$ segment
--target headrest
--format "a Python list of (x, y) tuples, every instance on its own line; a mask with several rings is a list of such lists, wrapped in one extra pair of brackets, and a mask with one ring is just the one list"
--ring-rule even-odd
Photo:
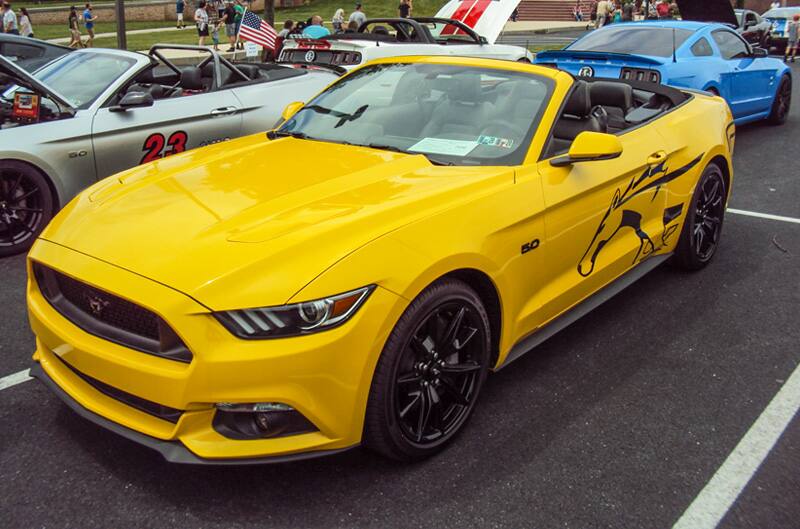
[(450, 101), (467, 102), (480, 102), (482, 94), (481, 82), (479, 74), (471, 73), (462, 73), (454, 75), (450, 84), (449, 97)]
[(154, 75), (154, 68), (148, 68), (147, 70), (137, 75), (136, 80), (138, 83), (147, 84), (155, 82)]
[(260, 69), (256, 66), (252, 64), (236, 64), (236, 68), (246, 75), (249, 79), (258, 79), (260, 76)]
[(565, 105), (563, 113), (581, 118), (585, 117), (590, 113), (591, 107), (591, 103), (589, 95), (589, 88), (587, 83), (581, 80), (577, 80), (574, 85), (573, 90)]
[(202, 82), (202, 70), (198, 67), (186, 67), (181, 70), (180, 88), (191, 90), (201, 90), (205, 88)]
[(213, 61), (210, 61), (202, 65), (201, 69), (201, 73), (203, 77), (205, 77), (210, 78), (214, 76), (214, 67), (215, 65)]
[(624, 83), (611, 82), (605, 81), (596, 81), (591, 84), (590, 92), (592, 105), (600, 105), (620, 108), (626, 111), (633, 106), (633, 91), (632, 87)]
[(389, 33), (388, 29), (384, 26), (379, 25), (372, 28), (371, 32), (372, 34), (389, 35)]
[(145, 93), (150, 93), (154, 99), (158, 99), (163, 97), (163, 85), (158, 84), (133, 83), (135, 84), (130, 85), (126, 91), (126, 93), (138, 92)]

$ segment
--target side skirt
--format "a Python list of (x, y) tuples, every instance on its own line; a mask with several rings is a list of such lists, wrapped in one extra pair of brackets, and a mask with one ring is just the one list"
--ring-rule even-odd
[(622, 276), (618, 278), (545, 326), (522, 339), (514, 345), (504, 361), (504, 362), (494, 370), (498, 371), (525, 354), (607, 301), (666, 261), (673, 253), (668, 253), (654, 256), (646, 260)]

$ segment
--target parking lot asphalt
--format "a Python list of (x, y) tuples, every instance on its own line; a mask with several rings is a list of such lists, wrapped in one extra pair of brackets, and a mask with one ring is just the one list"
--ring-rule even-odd
[[(721, 250), (706, 270), (688, 275), (663, 266), (506, 369), (490, 377), (470, 425), (449, 449), (425, 463), (406, 465), (389, 462), (360, 449), (329, 458), (279, 465), (223, 468), (174, 466), (164, 463), (158, 455), (80, 419), (35, 380), (0, 391), (0, 527), (42, 527), (535, 527), (540, 528), (669, 527), (681, 516), (800, 363), (800, 224), (727, 214)], [(786, 126), (751, 125), (738, 128), (732, 208), (800, 218), (800, 161), (796, 139), (800, 136), (800, 89), (795, 85), (793, 110)], [(796, 416), (721, 523), (726, 528), (797, 528), (800, 514), (800, 417)], [(23, 257), (0, 260), (0, 378), (28, 367), (34, 343), (25, 318)]]

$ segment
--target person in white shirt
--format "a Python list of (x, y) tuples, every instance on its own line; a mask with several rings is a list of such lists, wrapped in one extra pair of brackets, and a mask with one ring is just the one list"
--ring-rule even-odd
[(10, 34), (19, 35), (20, 33), (18, 29), (17, 20), (16, 15), (12, 9), (10, 3), (5, 2), (2, 4), (3, 8), (3, 31)]
[(21, 35), (30, 38), (34, 38), (32, 26), (29, 15), (26, 8), (22, 7), (20, 10), (21, 14), (19, 18), (19, 30)]
[(610, 13), (613, 9), (613, 6), (609, 0), (600, 0), (597, 6), (597, 17), (595, 23), (595, 28), (599, 28), (604, 26), (607, 22)]
[(209, 35), (209, 16), (207, 12), (207, 5), (205, 0), (200, 0), (200, 1), (194, 15), (195, 22), (197, 26), (199, 41), (198, 46), (205, 46), (205, 40)]
[(358, 2), (355, 6), (355, 10), (350, 16), (348, 22), (356, 22), (359, 27), (368, 19), (362, 10), (362, 4)]

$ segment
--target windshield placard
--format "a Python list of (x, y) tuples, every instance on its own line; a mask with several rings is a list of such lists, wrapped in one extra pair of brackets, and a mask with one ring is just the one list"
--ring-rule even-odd
[(450, 139), (425, 137), (407, 149), (412, 152), (419, 152), (433, 154), (440, 154), (450, 156), (454, 156), (465, 157), (479, 145), (477, 141), (454, 140)]

